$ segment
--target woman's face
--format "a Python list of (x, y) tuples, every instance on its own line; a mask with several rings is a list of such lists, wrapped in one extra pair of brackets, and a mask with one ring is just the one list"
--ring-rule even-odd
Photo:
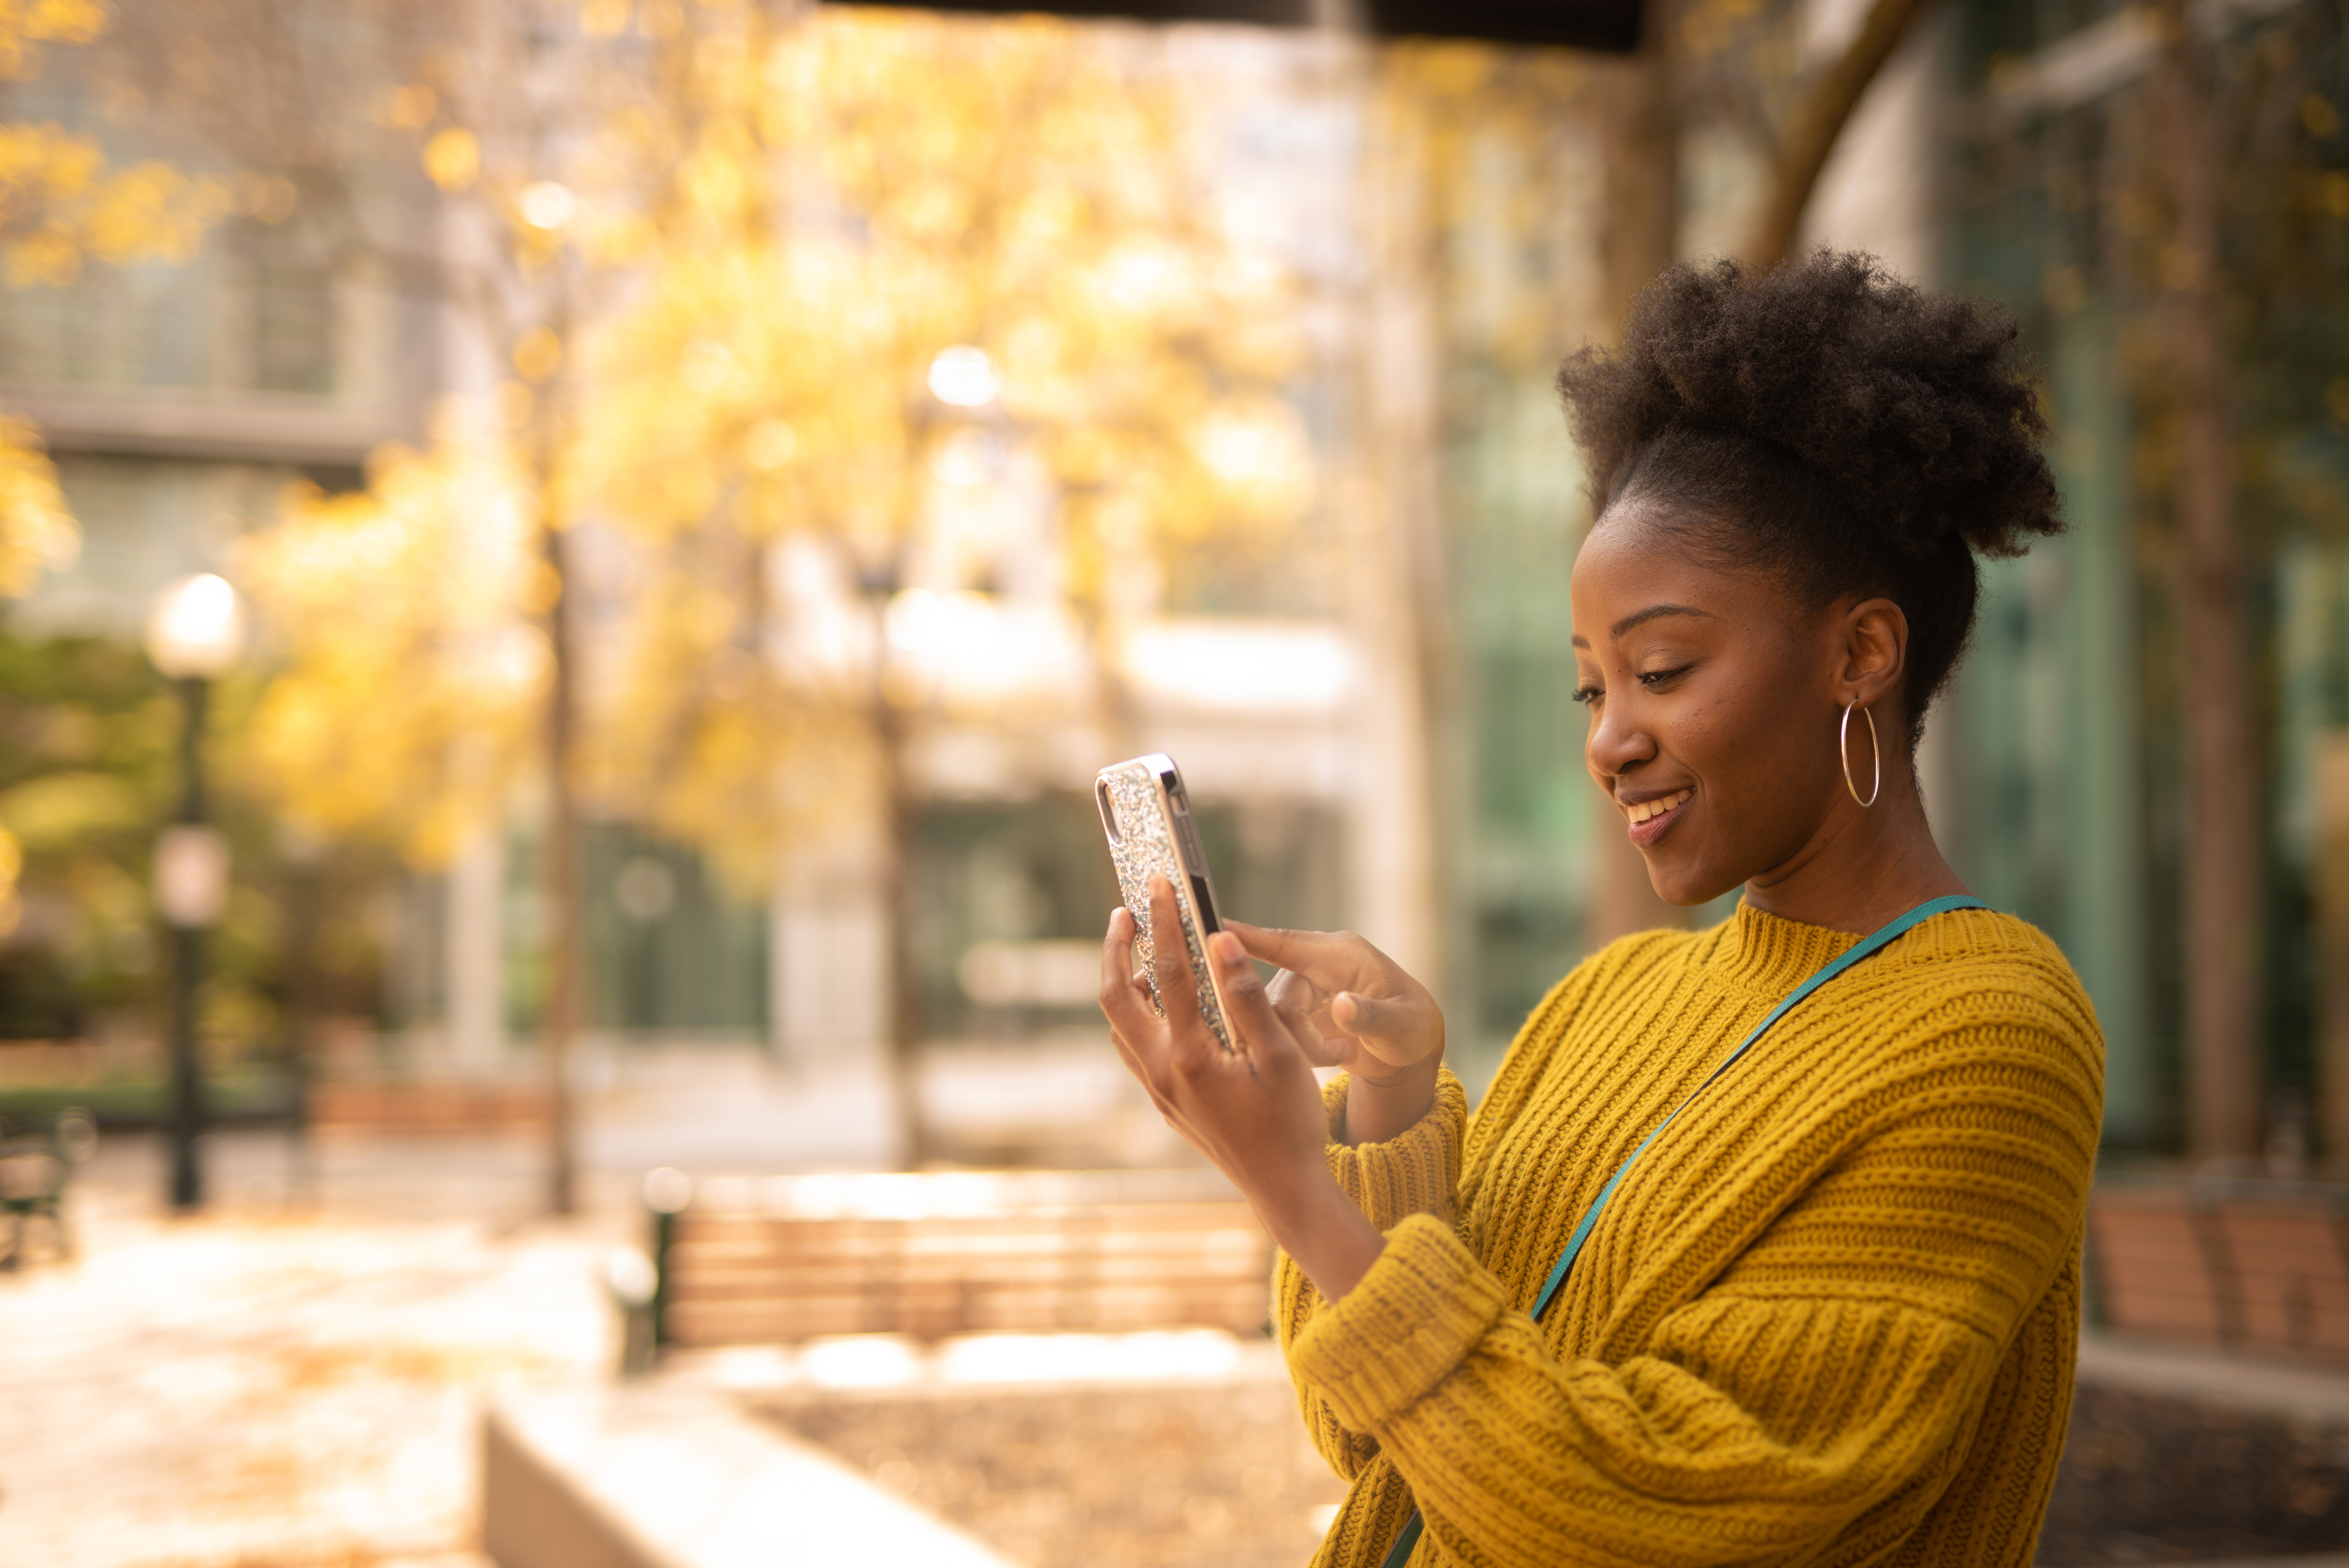
[[(1590, 708), (1586, 763), (1644, 857), (1657, 894), (1674, 905), (1692, 906), (1800, 862), (1838, 814), (1856, 809), (1847, 796), (1835, 748), (1845, 693), (1853, 684), (1853, 607), (1806, 609), (1772, 571), (1710, 567), (1693, 559), (1684, 539), (1654, 525), (1654, 508), (1635, 500), (1609, 510), (1590, 533), (1573, 566), (1571, 597), (1579, 699)], [(1889, 740), (1901, 732), (1880, 691), (1873, 691), (1878, 729)], [(1865, 789), (1871, 760), (1865, 739), (1852, 739), (1854, 774)]]

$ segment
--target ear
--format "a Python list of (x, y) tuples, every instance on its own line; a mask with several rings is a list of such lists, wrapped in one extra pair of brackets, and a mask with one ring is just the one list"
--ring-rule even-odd
[(1880, 717), (1891, 717), (1881, 706), (1889, 702), (1897, 705), (1905, 667), (1909, 626), (1903, 610), (1889, 597), (1877, 597), (1857, 601), (1843, 610), (1838, 667), (1834, 689), (1838, 701), (1878, 711)]

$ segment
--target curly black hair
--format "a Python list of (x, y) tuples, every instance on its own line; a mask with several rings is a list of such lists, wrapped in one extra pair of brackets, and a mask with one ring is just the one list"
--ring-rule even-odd
[(1899, 603), (1910, 624), (1904, 692), (1913, 749), (1930, 704), (1948, 681), (1971, 634), (1980, 588), (1975, 556), (2016, 556), (2037, 536), (2062, 532), (2055, 483), (2039, 447), (2046, 433), (2031, 366), (2017, 354), (2018, 326), (2004, 309), (1982, 301), (1926, 293), (1891, 275), (1871, 256), (1823, 249), (1764, 272), (1728, 260), (1671, 266), (1635, 302), (1619, 352), (1588, 348), (1564, 363), (1557, 381), (1585, 462), (1594, 516), (1629, 498), (1660, 504), (1655, 521), (1681, 532), (1708, 561), (1779, 570), (1808, 604), (1880, 594)]

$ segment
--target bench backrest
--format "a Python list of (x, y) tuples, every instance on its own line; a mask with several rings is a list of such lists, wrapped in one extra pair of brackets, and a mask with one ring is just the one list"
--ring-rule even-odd
[(702, 1180), (667, 1211), (655, 1205), (656, 1336), (665, 1345), (700, 1345), (796, 1340), (821, 1334), (892, 1331), (931, 1338), (979, 1330), (1117, 1330), (1195, 1325), (1258, 1332), (1268, 1319), (1271, 1245), (1247, 1205), (1209, 1172), (1030, 1172)]
[(2255, 1350), (2349, 1358), (2349, 1189), (2315, 1183), (2207, 1182), (2099, 1188), (2091, 1205), (2090, 1253), (2095, 1285), (2107, 1325), (2127, 1332)]

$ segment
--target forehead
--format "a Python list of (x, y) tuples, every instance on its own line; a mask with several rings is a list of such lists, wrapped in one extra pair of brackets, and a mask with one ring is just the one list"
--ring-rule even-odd
[(1676, 518), (1655, 504), (1637, 502), (1609, 508), (1589, 532), (1577, 556), (1570, 578), (1576, 643), (1603, 642), (1630, 630), (1627, 620), (1645, 625), (1661, 618), (1644, 614), (1661, 605), (1697, 611), (1698, 617), (1672, 617), (1683, 626), (1705, 617), (1737, 625), (1765, 621), (1785, 625), (1800, 618), (1800, 607), (1779, 574), (1763, 566), (1723, 563), (1701, 546), (1705, 525)]

